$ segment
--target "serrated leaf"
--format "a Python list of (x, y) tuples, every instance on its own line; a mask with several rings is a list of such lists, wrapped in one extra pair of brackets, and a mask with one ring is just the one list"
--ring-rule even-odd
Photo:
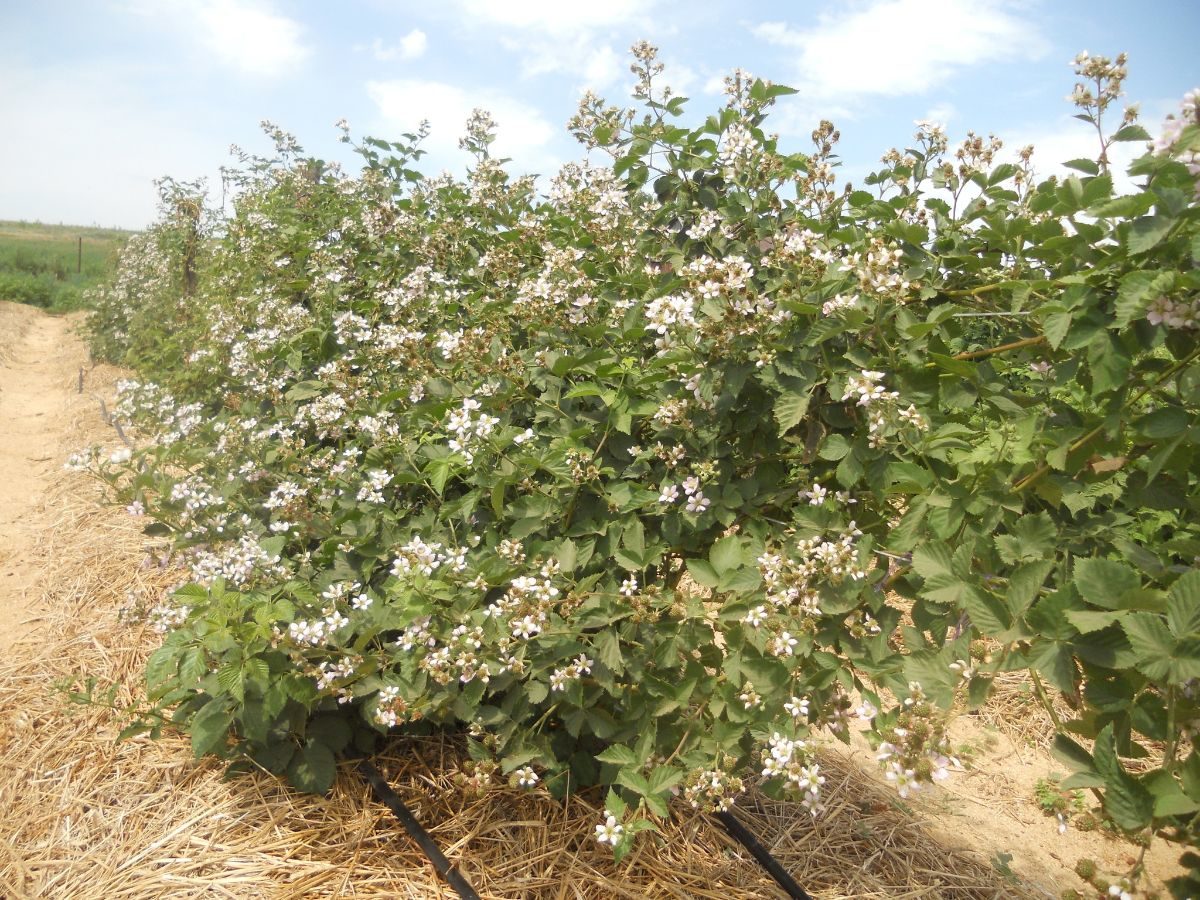
[(1043, 512), (1035, 515), (1026, 515), (1017, 520), (1008, 535), (998, 535), (995, 539), (995, 545), (1003, 561), (1010, 564), (1042, 559), (1052, 554), (1058, 534), (1057, 528), (1047, 513)]
[(613, 744), (594, 757), (599, 761), (620, 766), (636, 766), (642, 764), (632, 748), (622, 744)]
[(1111, 136), (1111, 140), (1120, 142), (1139, 141), (1148, 141), (1152, 140), (1151, 136), (1142, 126), (1135, 124), (1130, 124), (1121, 128)]
[(1055, 566), (1053, 560), (1042, 560), (1027, 563), (1014, 570), (1009, 577), (1009, 583), (1006, 599), (1009, 609), (1014, 616), (1020, 616), (1029, 608), (1037, 597), (1046, 578)]
[(1167, 609), (1167, 618), (1168, 626), (1175, 637), (1180, 639), (1191, 636), (1200, 631), (1200, 570), (1191, 570), (1177, 579), (1168, 592)]
[(914, 550), (912, 562), (913, 569), (924, 578), (930, 578), (951, 574), (953, 569), (952, 552), (946, 544), (931, 542)]
[(986, 635), (997, 636), (1011, 628), (1012, 621), (1004, 604), (997, 598), (973, 587), (969, 587), (962, 593), (961, 606), (968, 615), (973, 625)]
[(1052, 755), (1059, 760), (1073, 769), (1093, 773), (1097, 772), (1094, 762), (1090, 753), (1073, 739), (1061, 733), (1055, 735), (1051, 747)]
[(161, 647), (152, 654), (146, 664), (145, 671), (145, 679), (147, 691), (151, 699), (155, 699), (172, 686), (179, 667), (179, 650), (176, 646), (168, 646)]
[(782, 394), (776, 401), (774, 407), (774, 413), (778, 426), (778, 432), (781, 436), (805, 419), (811, 400), (811, 394), (808, 390), (801, 392), (790, 392)]
[(1088, 209), (1090, 215), (1098, 217), (1109, 217), (1128, 218), (1143, 215), (1154, 207), (1155, 201), (1154, 195), (1148, 191), (1136, 193), (1118, 197), (1098, 203)]
[(308, 742), (293, 756), (288, 766), (287, 773), (288, 782), (303, 792), (318, 794), (325, 794), (332, 785), (336, 770), (336, 761), (333, 751), (322, 743)]
[(196, 713), (188, 725), (193, 753), (197, 759), (209, 753), (218, 752), (224, 748), (233, 719), (232, 714), (220, 699), (212, 699)]
[(729, 535), (715, 542), (712, 546), (709, 557), (709, 561), (714, 571), (720, 576), (742, 565), (743, 556), (741, 543), (737, 535)]
[(1135, 255), (1147, 252), (1163, 240), (1174, 223), (1175, 219), (1161, 215), (1143, 216), (1134, 221), (1128, 232), (1126, 239), (1126, 245), (1129, 253)]
[(1171, 657), (1175, 648), (1175, 640), (1163, 619), (1157, 614), (1146, 612), (1134, 612), (1127, 614), (1121, 625), (1137, 658), (1137, 668), (1149, 677), (1156, 680), (1167, 680), (1171, 672)]
[(1103, 808), (1118, 826), (1129, 831), (1136, 831), (1151, 823), (1154, 813), (1154, 798), (1144, 786), (1132, 778), (1123, 768), (1116, 754), (1113, 727), (1110, 723), (1097, 736), (1092, 757), (1097, 771), (1105, 780)]
[(1117, 612), (1082, 610), (1069, 610), (1065, 614), (1068, 621), (1082, 634), (1087, 634), (1107, 628), (1122, 617), (1123, 613)]
[(1029, 665), (1034, 668), (1062, 692), (1070, 694), (1075, 693), (1077, 670), (1073, 655), (1069, 647), (1057, 641), (1045, 641), (1034, 646), (1029, 653)]
[(592, 644), (597, 660), (615, 673), (619, 674), (624, 671), (623, 660), (618, 636), (612, 628), (605, 628), (593, 635)]
[(1125, 563), (1106, 559), (1078, 559), (1074, 567), (1074, 583), (1079, 593), (1087, 602), (1105, 609), (1114, 610), (1119, 609), (1122, 597), (1127, 593), (1135, 590), (1141, 586), (1141, 580), (1135, 571)]
[(708, 561), (694, 558), (687, 560), (687, 569), (693, 580), (703, 587), (715, 589), (720, 582), (720, 577)]
[(244, 700), (244, 675), (240, 661), (224, 663), (218, 670), (217, 679), (221, 688), (239, 701)]

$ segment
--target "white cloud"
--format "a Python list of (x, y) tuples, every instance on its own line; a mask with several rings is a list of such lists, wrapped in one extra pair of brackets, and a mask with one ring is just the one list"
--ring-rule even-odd
[(574, 79), (578, 89), (589, 88), (599, 91), (616, 84), (627, 70), (627, 65), (610, 44), (599, 44), (588, 35), (553, 39), (500, 37), (501, 46), (519, 56), (522, 76), (533, 77), (551, 74), (564, 74)]
[(376, 38), (372, 44), (372, 51), (375, 58), (380, 61), (407, 60), (417, 59), (425, 53), (428, 43), (426, 33), (418, 29), (413, 29), (408, 34), (404, 35), (396, 45), (388, 46), (383, 44), (382, 39)]
[(302, 28), (296, 21), (272, 11), (269, 7), (251, 0), (206, 0), (195, 7), (195, 19), (199, 27), (199, 37), (204, 46), (225, 64), (246, 74), (268, 76), (274, 76), (293, 71), (309, 56), (310, 51), (302, 41)]
[(957, 114), (957, 110), (953, 104), (947, 103), (939, 103), (929, 109), (926, 114), (921, 118), (926, 121), (934, 122), (944, 126), (951, 122)]
[(1030, 22), (1006, 11), (1001, 0), (875, 0), (866, 7), (856, 6), (851, 12), (821, 17), (816, 27), (801, 30), (783, 22), (765, 22), (753, 27), (752, 32), (765, 42), (797, 52), (795, 86), (812, 98), (849, 100), (873, 95), (896, 96), (922, 93), (945, 82), (965, 67), (991, 62), (1038, 57), (1046, 52), (1046, 42), (1032, 30)]
[(469, 21), (518, 29), (557, 33), (577, 33), (626, 24), (645, 19), (656, 0), (611, 0), (583, 3), (564, 0), (458, 0)]
[(525, 77), (564, 75), (571, 79), (573, 88), (602, 91), (614, 87), (628, 72), (629, 61), (625, 53), (614, 49), (614, 41), (630, 44), (643, 33), (663, 33), (652, 14), (659, 0), (611, 0), (583, 3), (566, 0), (452, 0), (459, 11), (459, 21), (497, 33), (500, 45), (515, 54)]
[(148, 0), (126, 0), (117, 7), (124, 12), (161, 22), (197, 44), (200, 50), (220, 64), (246, 75), (272, 77), (292, 72), (310, 56), (311, 50), (303, 41), (303, 27), (296, 21), (275, 11), (268, 0), (178, 0), (170, 4)]
[[(1084, 177), (1081, 172), (1062, 166), (1065, 162), (1077, 159), (1095, 160), (1099, 153), (1099, 142), (1095, 131), (1088, 125), (1064, 115), (1057, 123), (1015, 130), (1001, 135), (1004, 139), (1007, 158), (1012, 159), (1023, 146), (1032, 144), (1035, 149), (1033, 160), (1037, 180), (1041, 180), (1056, 174), (1060, 179), (1072, 174)], [(1126, 173), (1129, 164), (1146, 152), (1145, 142), (1113, 142), (1107, 151), (1116, 194), (1134, 191), (1134, 181)]]
[(368, 95), (378, 108), (381, 127), (388, 131), (415, 131), (423, 119), (430, 123), (431, 134), (422, 146), (429, 152), (429, 157), (421, 162), (423, 170), (429, 172), (441, 167), (461, 169), (470, 157), (456, 146), (472, 110), (480, 107), (489, 111), (497, 123), (497, 138), (490, 148), (493, 156), (513, 159), (513, 171), (547, 173), (557, 169), (559, 161), (547, 148), (557, 132), (539, 110), (494, 91), (469, 90), (443, 82), (409, 79), (367, 82)]

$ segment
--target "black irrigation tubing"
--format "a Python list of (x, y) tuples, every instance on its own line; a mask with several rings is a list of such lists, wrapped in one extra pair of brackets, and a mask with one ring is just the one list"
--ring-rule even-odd
[(442, 852), (434, 840), (421, 825), (375, 766), (369, 760), (361, 759), (356, 767), (369, 783), (377, 799), (391, 810), (433, 865), (438, 874), (465, 900), (480, 900), (479, 896), (462, 874), (457, 871)]
[(814, 900), (811, 896), (801, 887), (771, 854), (743, 824), (729, 811), (714, 812), (714, 817), (723, 825), (730, 835), (745, 847), (793, 900)]
[[(378, 800), (389, 808), (431, 862), (439, 875), (465, 900), (480, 900), (479, 895), (443, 854), (434, 840), (421, 825), (375, 766), (368, 759), (360, 759), (357, 765), (359, 771), (367, 780)], [(731, 812), (715, 812), (714, 817), (724, 826), (728, 833), (746, 848), (760, 865), (770, 874), (792, 900), (813, 900), (761, 843)]]

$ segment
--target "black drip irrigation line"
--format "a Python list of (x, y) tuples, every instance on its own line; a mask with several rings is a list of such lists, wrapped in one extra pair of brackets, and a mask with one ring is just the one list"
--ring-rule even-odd
[[(433, 865), (438, 874), (465, 900), (480, 900), (479, 896), (466, 879), (454, 867), (444, 855), (434, 840), (421, 825), (375, 766), (368, 759), (360, 759), (357, 765), (359, 771), (367, 780), (378, 800), (389, 808)], [(731, 812), (716, 812), (713, 817), (720, 822), (731, 836), (744, 846), (761, 866), (772, 876), (792, 900), (813, 900), (761, 843)]]
[(458, 872), (441, 851), (436, 843), (390, 786), (380, 772), (370, 761), (364, 759), (359, 761), (357, 768), (369, 783), (377, 799), (391, 810), (433, 865), (438, 874), (465, 900), (480, 900), (479, 896), (462, 874)]
[(813, 900), (772, 855), (742, 823), (727, 810), (712, 814), (722, 824), (731, 836), (744, 846), (783, 889), (792, 900)]

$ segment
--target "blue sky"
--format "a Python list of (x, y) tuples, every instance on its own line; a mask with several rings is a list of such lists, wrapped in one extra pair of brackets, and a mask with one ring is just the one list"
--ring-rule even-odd
[(154, 177), (207, 178), (219, 195), (218, 167), (229, 162), (229, 144), (266, 153), (258, 122), (265, 118), (294, 133), (311, 154), (351, 162), (332, 124), (344, 116), (355, 133), (391, 137), (431, 120), (425, 171), (462, 170), (456, 142), (472, 107), (488, 108), (500, 124), (499, 154), (512, 157), (515, 171), (547, 173), (584, 153), (564, 129), (585, 87), (617, 103), (629, 97), (628, 46), (642, 38), (659, 46), (668, 82), (691, 99), (689, 110), (697, 119), (721, 106), (720, 80), (736, 66), (802, 90), (781, 102), (767, 129), (781, 132), (784, 149), (804, 150), (816, 120), (830, 117), (841, 128), (845, 177), (859, 181), (887, 148), (909, 140), (915, 119), (943, 121), (954, 141), (968, 129), (999, 134), (1010, 148), (1034, 142), (1039, 170), (1049, 175), (1062, 160), (1096, 154), (1086, 126), (1070, 118), (1071, 60), (1078, 51), (1130, 57), (1126, 100), (1141, 102), (1143, 124), (1153, 133), (1187, 90), (1200, 85), (1200, 0), (867, 0), (768, 2), (632, 0), (446, 0), (418, 3), (399, 0), (38, 0), (0, 0), (0, 218), (140, 227), (154, 218)]

